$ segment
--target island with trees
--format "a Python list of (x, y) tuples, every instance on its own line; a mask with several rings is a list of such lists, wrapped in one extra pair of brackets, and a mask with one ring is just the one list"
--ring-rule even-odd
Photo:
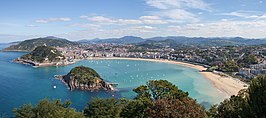
[(56, 77), (64, 82), (69, 86), (70, 90), (76, 90), (74, 89), (84, 90), (88, 90), (92, 91), (99, 90), (103, 89), (109, 91), (115, 91), (115, 89), (111, 83), (107, 82), (101, 78), (99, 74), (93, 69), (88, 67), (82, 66), (78, 66), (74, 68), (73, 68), (69, 73), (63, 76), (56, 76)]
[(34, 66), (51, 66), (62, 65), (66, 65), (65, 60), (64, 62), (65, 58), (61, 53), (61, 52), (56, 49), (52, 47), (46, 46), (40, 46), (36, 48), (33, 51), (18, 58), (13, 61), (24, 64), (28, 64)]

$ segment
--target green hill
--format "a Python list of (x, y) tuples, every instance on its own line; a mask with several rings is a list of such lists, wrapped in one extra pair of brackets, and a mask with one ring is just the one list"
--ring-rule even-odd
[(79, 66), (74, 68), (70, 71), (71, 76), (75, 79), (80, 83), (96, 83), (98, 81), (102, 81), (99, 74), (94, 70), (88, 67), (83, 66)]
[(66, 47), (71, 46), (78, 45), (78, 43), (72, 42), (68, 40), (54, 37), (47, 37), (43, 38), (39, 38), (27, 40), (20, 42), (19, 44), (13, 45), (9, 47), (4, 49), (6, 51), (31, 51), (35, 49), (36, 47), (40, 46), (44, 46), (61, 47)]
[(62, 79), (65, 83), (67, 83), (71, 91), (72, 90), (77, 89), (84, 90), (88, 90), (93, 91), (103, 89), (109, 91), (114, 91), (115, 89), (111, 84), (103, 80), (97, 72), (93, 69), (88, 67), (83, 66), (79, 66), (74, 68), (66, 75), (62, 76), (63, 77), (58, 79)]
[(60, 60), (65, 58), (58, 50), (52, 47), (44, 46), (40, 46), (36, 48), (33, 51), (28, 54), (21, 56), (20, 59), (27, 60), (40, 63), (46, 62), (50, 63), (51, 62), (55, 62), (60, 61)]

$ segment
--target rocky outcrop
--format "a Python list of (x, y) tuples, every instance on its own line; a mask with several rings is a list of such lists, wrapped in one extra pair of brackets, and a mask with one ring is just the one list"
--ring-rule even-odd
[[(110, 91), (114, 91), (116, 90), (112, 85), (111, 83), (105, 81), (97, 75), (99, 74), (97, 73), (95, 74), (96, 76), (93, 74), (89, 75), (85, 75), (88, 76), (94, 76), (93, 78), (93, 82), (92, 80), (88, 81), (81, 81), (80, 78), (77, 77), (81, 75), (76, 75), (76, 74), (72, 72), (74, 70), (72, 69), (73, 70), (66, 75), (62, 76), (54, 76), (57, 78), (61, 80), (65, 83), (67, 84), (71, 91), (72, 90), (76, 90), (74, 89), (83, 90), (95, 91), (103, 89), (103, 90)], [(92, 79), (90, 78), (85, 78), (88, 79)], [(80, 67), (75, 67), (78, 68)], [(84, 73), (87, 74), (89, 73)]]

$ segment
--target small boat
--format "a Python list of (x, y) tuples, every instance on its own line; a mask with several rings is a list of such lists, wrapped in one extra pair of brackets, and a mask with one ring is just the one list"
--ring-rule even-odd
[(53, 88), (56, 89), (56, 86), (54, 84)]

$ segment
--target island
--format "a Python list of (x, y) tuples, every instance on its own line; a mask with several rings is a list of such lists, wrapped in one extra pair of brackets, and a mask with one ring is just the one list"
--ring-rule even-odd
[(33, 51), (18, 58), (13, 61), (24, 64), (26, 64), (34, 66), (56, 66), (69, 64), (65, 61), (65, 59), (64, 55), (61, 54), (61, 52), (54, 48), (49, 46), (40, 46), (36, 48)]
[(113, 87), (112, 83), (107, 82), (101, 78), (99, 74), (93, 69), (88, 67), (82, 66), (78, 66), (74, 68), (67, 74), (62, 76), (58, 75), (57, 75), (54, 77), (62, 81), (67, 84), (71, 91), (76, 89), (81, 90), (85, 90), (94, 91), (103, 89), (104, 90), (109, 91), (113, 91), (117, 90)]

